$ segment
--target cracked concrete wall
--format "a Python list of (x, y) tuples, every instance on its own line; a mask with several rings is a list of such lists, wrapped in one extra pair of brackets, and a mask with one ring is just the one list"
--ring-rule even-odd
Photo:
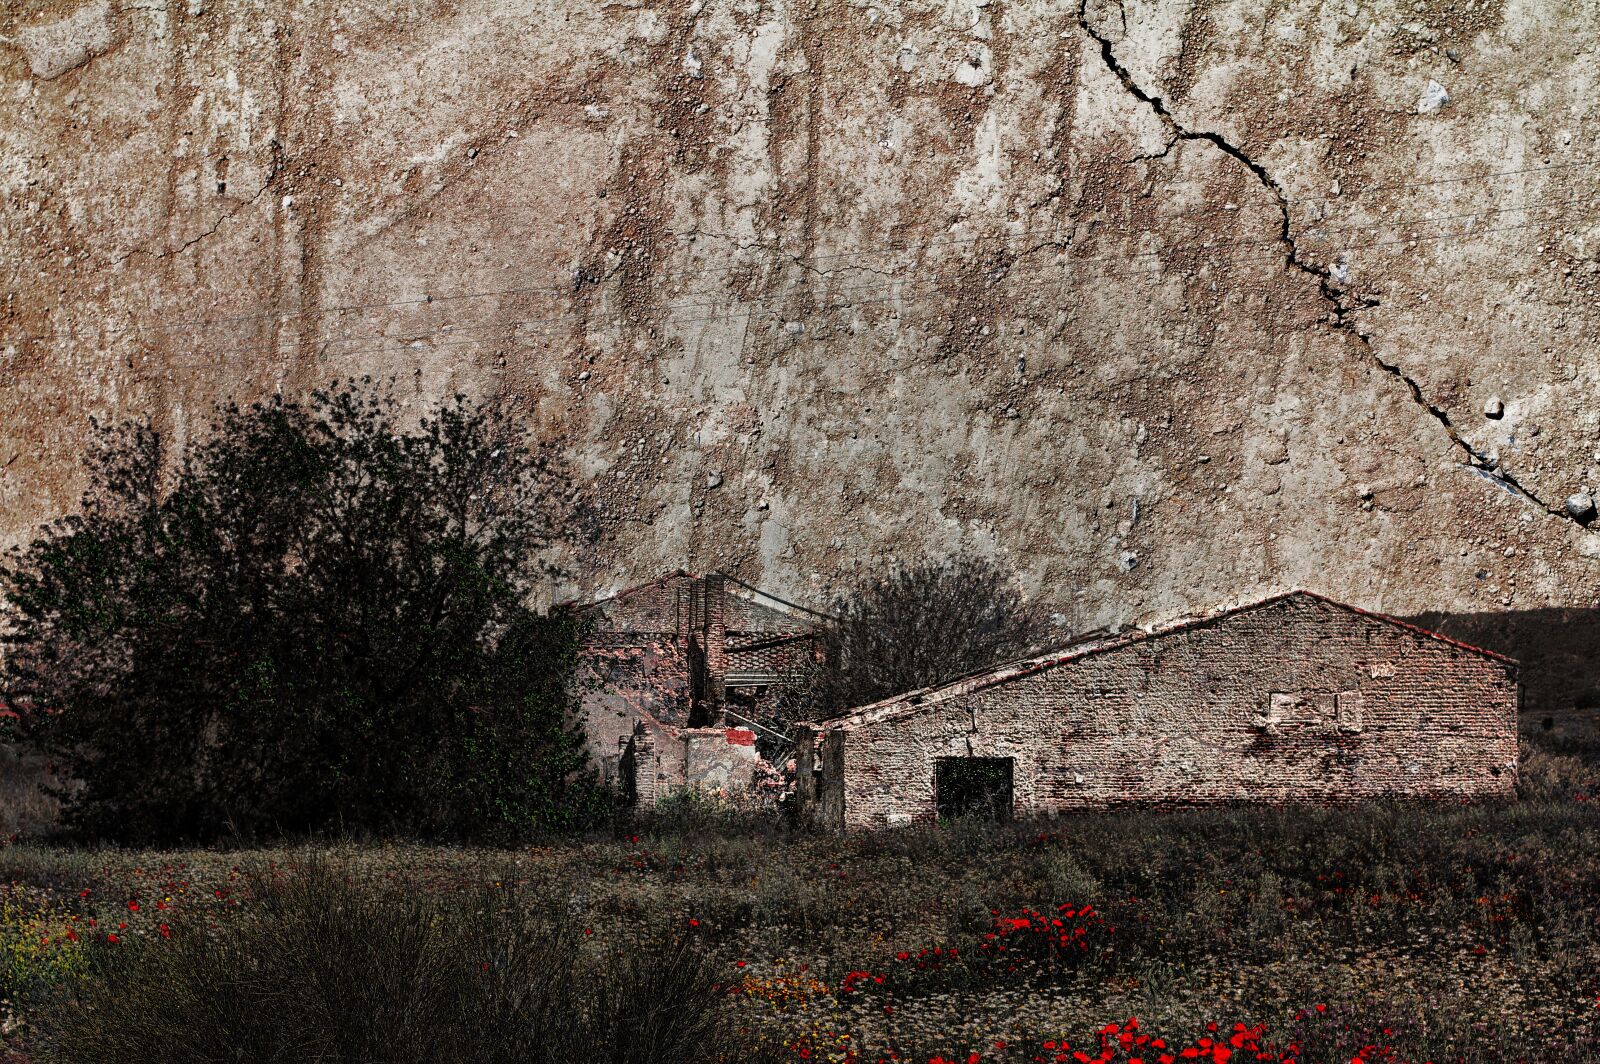
[(1567, 514), (1565, 500), (1600, 482), (1600, 279), (1595, 0), (1387, 0), (788, 2), (408, 2), (396, 5), (19, 0), (0, 14), (0, 542), (76, 506), (88, 416), (146, 415), (181, 440), (202, 427), (212, 402), (303, 390), (338, 374), (392, 375), (417, 403), (456, 390), (510, 394), (542, 432), (566, 442), (610, 533), (599, 551), (579, 559), (575, 594), (610, 590), (674, 569), (725, 570), (805, 602), (892, 556), (967, 548), (1006, 555), (1075, 629), (1159, 620), (1299, 584), (1394, 614), (1592, 606), (1600, 595), (1600, 536)]

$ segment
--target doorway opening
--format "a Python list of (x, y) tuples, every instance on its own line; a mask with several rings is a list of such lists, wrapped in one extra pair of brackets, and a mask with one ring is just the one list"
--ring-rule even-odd
[(1003, 822), (1011, 818), (1013, 805), (1013, 758), (947, 757), (935, 760), (935, 791), (938, 817), (941, 821), (958, 817), (975, 817)]

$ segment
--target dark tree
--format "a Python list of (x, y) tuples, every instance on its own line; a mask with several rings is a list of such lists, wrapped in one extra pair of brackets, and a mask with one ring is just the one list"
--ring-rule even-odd
[(150, 843), (336, 829), (455, 836), (546, 830), (566, 825), (592, 805), (581, 741), (569, 725), (578, 636), (572, 621), (527, 606), (558, 535), (570, 534), (576, 493), (556, 464), (503, 409), (457, 397), (406, 423), (392, 395), (363, 378), (313, 393), (308, 401), (220, 407), (211, 434), (178, 454), (146, 423), (103, 429), (80, 514), (56, 522), (0, 565), (1, 675), (23, 741), (49, 754), (68, 778), (66, 823), (94, 836)]
[(900, 567), (871, 580), (836, 600), (830, 608), (837, 620), (821, 632), (821, 659), (807, 683), (797, 684), (782, 711), (790, 719), (833, 717), (862, 705), (916, 689), (940, 684), (1029, 653), (1049, 637), (1050, 627), (1042, 611), (1022, 594), (1008, 571), (989, 561), (967, 555), (947, 560)]

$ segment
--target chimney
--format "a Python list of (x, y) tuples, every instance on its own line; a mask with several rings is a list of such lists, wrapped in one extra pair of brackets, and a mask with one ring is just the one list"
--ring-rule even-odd
[(706, 690), (713, 723), (722, 725), (728, 667), (728, 640), (726, 615), (727, 601), (726, 579), (718, 573), (704, 576), (705, 622), (703, 632), (707, 686)]

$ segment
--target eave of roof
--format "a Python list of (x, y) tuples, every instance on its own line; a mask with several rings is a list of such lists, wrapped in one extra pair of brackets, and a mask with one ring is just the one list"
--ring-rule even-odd
[(1516, 670), (1520, 663), (1505, 655), (1469, 644), (1394, 617), (1348, 605), (1315, 592), (1296, 588), (1244, 604), (1230, 607), (1203, 616), (1181, 619), (1148, 631), (1136, 630), (1093, 643), (1069, 646), (1041, 656), (1024, 659), (937, 685), (897, 695), (853, 709), (849, 714), (831, 720), (804, 722), (800, 726), (822, 731), (850, 730), (908, 716), (949, 700), (1074, 661), (1184, 631), (1201, 628), (1235, 616), (1297, 597), (1312, 600), (1362, 617), (1392, 625), (1414, 635), (1440, 641), (1455, 648), (1494, 660)]

